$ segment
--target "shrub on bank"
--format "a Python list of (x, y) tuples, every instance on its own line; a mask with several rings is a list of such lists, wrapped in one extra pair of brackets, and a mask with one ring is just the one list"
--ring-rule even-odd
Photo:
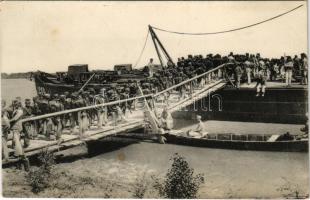
[(136, 182), (134, 186), (134, 191), (133, 198), (144, 198), (146, 192), (148, 187), (148, 184), (145, 176), (147, 175), (144, 172), (143, 175), (141, 178), (137, 178)]
[(171, 167), (168, 171), (163, 182), (161, 182), (155, 178), (155, 182), (154, 186), (158, 191), (160, 195), (166, 198), (175, 199), (175, 198), (180, 199), (189, 199), (197, 198), (197, 194), (200, 187), (204, 182), (204, 178), (203, 174), (194, 175), (194, 170), (189, 165), (185, 158), (177, 154), (175, 154), (171, 159), (173, 162)]
[(37, 193), (41, 192), (42, 191), (46, 188), (50, 186), (50, 182), (52, 177), (52, 170), (54, 163), (54, 155), (46, 149), (41, 151), (38, 157), (39, 163), (39, 167), (35, 167), (31, 168), (29, 172), (26, 175), (26, 179), (31, 187), (32, 188), (32, 192)]

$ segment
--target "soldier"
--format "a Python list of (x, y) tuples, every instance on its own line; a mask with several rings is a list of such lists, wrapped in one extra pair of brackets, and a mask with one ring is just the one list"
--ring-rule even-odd
[(165, 130), (169, 130), (173, 129), (173, 119), (170, 112), (169, 111), (167, 106), (166, 105), (161, 115), (161, 127)]
[[(63, 127), (62, 129), (62, 122), (60, 114), (59, 116), (51, 117), (52, 126), (51, 133), (55, 133), (56, 139), (56, 140), (60, 140)], [(49, 106), (50, 110), (51, 113), (56, 112), (58, 112), (62, 110), (63, 109), (63, 105), (61, 103), (59, 99), (59, 95), (55, 93), (49, 102)]]
[(24, 157), (24, 151), (21, 142), (21, 133), (23, 129), (22, 124), (20, 121), (22, 119), (23, 115), (23, 111), (21, 102), (17, 101), (16, 101), (13, 106), (13, 110), (12, 117), (9, 121), (10, 121), (11, 128), (13, 135), (13, 140), (15, 149), (14, 156), (17, 157)]
[[(98, 122), (97, 126), (99, 127), (97, 128), (102, 128), (101, 127), (106, 125), (107, 123), (107, 108), (103, 106), (101, 106), (96, 108)], [(105, 95), (105, 90), (106, 89), (102, 88), (100, 93), (98, 95), (94, 96), (95, 103), (96, 105), (100, 104), (104, 104), (106, 102)]]
[(265, 94), (266, 82), (266, 71), (265, 66), (262, 66), (262, 67), (258, 74), (257, 82), (256, 86), (257, 90), (257, 92), (256, 96), (259, 96), (261, 91), (262, 94), (262, 96), (263, 98)]
[(198, 122), (198, 124), (196, 128), (192, 130), (189, 130), (187, 133), (188, 136), (195, 137), (206, 137), (208, 133), (207, 133), (204, 125), (201, 119), (202, 119), (200, 115), (196, 115), (198, 116), (196, 117)]
[(252, 72), (251, 65), (251, 64), (248, 60), (244, 62), (246, 74), (247, 76), (247, 84), (250, 85), (251, 83), (251, 70)]
[[(81, 110), (83, 111), (80, 111), (80, 115), (79, 117), (77, 112), (77, 114), (76, 121), (77, 119), (77, 124), (78, 124), (80, 129), (82, 129), (82, 134), (86, 129), (87, 131), (88, 125), (88, 121), (89, 123), (87, 116), (87, 112), (85, 110)], [(82, 94), (77, 94), (77, 96), (75, 100), (74, 101), (75, 107), (78, 108), (84, 107), (86, 106), (86, 102), (84, 98), (83, 99)], [(84, 135), (79, 135), (82, 136)]]
[[(74, 132), (74, 128), (79, 124), (78, 121), (78, 113), (76, 112), (74, 112), (70, 114), (70, 123), (71, 123), (70, 127), (71, 127), (70, 131), (73, 132)], [(78, 96), (77, 93), (72, 93), (70, 96), (69, 100), (68, 98), (70, 109), (78, 108), (80, 106), (75, 102), (78, 100)]]
[[(35, 136), (33, 135), (35, 131), (34, 130), (34, 124), (32, 120), (31, 122), (27, 122), (23, 123), (24, 142), (24, 147), (27, 148), (30, 144), (30, 139), (34, 138)], [(25, 99), (25, 107), (23, 107), (23, 118), (28, 118), (34, 116), (33, 114), (34, 110), (33, 106), (31, 104), (31, 100), (29, 99)]]
[(152, 79), (153, 75), (154, 71), (153, 73), (154, 68), (153, 59), (154, 58), (150, 58), (150, 60), (147, 66), (147, 71), (150, 79), (151, 77)]
[(307, 82), (308, 76), (308, 66), (307, 55), (304, 53), (302, 53), (301, 56), (301, 71), (302, 75), (301, 84), (303, 84), (307, 85), (308, 81)]
[(290, 56), (288, 56), (286, 61), (284, 65), (285, 69), (286, 84), (287, 86), (291, 86), (292, 76), (292, 72), (294, 63), (293, 62)]
[(9, 150), (7, 145), (8, 135), (10, 131), (10, 121), (8, 115), (8, 113), (6, 109), (6, 101), (4, 100), (2, 100), (1, 118), (1, 123), (2, 129), (1, 134), (2, 132), (2, 157), (4, 161), (7, 161), (9, 158)]
[[(43, 115), (49, 113), (49, 109), (48, 102), (50, 98), (50, 94), (45, 94), (40, 96), (37, 102), (38, 103), (38, 107), (40, 111), (40, 114)], [(47, 123), (51, 120), (46, 119), (42, 119), (38, 122), (40, 125), (40, 129), (39, 133), (45, 135), (46, 137), (47, 131)]]

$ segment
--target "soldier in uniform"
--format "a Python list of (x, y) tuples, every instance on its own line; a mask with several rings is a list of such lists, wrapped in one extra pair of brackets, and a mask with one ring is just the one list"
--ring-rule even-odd
[[(31, 139), (35, 137), (33, 134), (35, 132), (34, 129), (34, 123), (32, 122), (26, 122), (24, 123), (23, 124), (24, 142), (24, 146), (25, 148), (29, 146), (30, 144), (30, 139)], [(34, 116), (33, 114), (34, 110), (33, 106), (31, 104), (31, 100), (29, 99), (25, 99), (25, 106), (23, 108), (23, 118), (28, 118)]]
[[(55, 133), (56, 138), (58, 141), (61, 137), (62, 129), (62, 125), (61, 116), (54, 116), (56, 117), (52, 117), (49, 123), (51, 127), (49, 131), (48, 136), (50, 136)], [(61, 103), (59, 99), (59, 95), (58, 94), (54, 94), (52, 98), (50, 99), (49, 103), (50, 113), (57, 112), (61, 111), (63, 106), (62, 107)]]
[(256, 83), (257, 92), (256, 96), (259, 96), (261, 91), (262, 94), (262, 96), (263, 98), (265, 94), (266, 82), (266, 75), (267, 77), (265, 66), (261, 62), (262, 66), (259, 72), (258, 71), (257, 85)]
[(23, 129), (22, 124), (20, 121), (21, 120), (23, 116), (23, 112), (22, 105), (20, 101), (16, 101), (13, 106), (13, 110), (12, 117), (10, 120), (10, 124), (13, 135), (14, 149), (15, 149), (14, 156), (18, 157), (22, 157), (24, 156), (24, 152), (21, 141), (21, 133)]
[(291, 86), (292, 76), (293, 66), (294, 64), (290, 56), (288, 56), (286, 61), (284, 65), (285, 71), (286, 80), (286, 84), (287, 86)]
[[(98, 122), (97, 126), (99, 127), (97, 128), (102, 128), (101, 127), (106, 125), (107, 123), (107, 108), (103, 106), (101, 106), (96, 108)], [(105, 95), (105, 89), (103, 88), (99, 94), (94, 97), (95, 103), (96, 105), (100, 104), (104, 104), (106, 102)]]
[(2, 100), (1, 118), (1, 123), (2, 129), (1, 134), (2, 132), (2, 157), (5, 161), (9, 159), (9, 150), (7, 144), (8, 135), (10, 131), (10, 122), (7, 110), (6, 109), (6, 101), (4, 100)]
[(247, 84), (250, 85), (251, 83), (251, 75), (252, 69), (251, 68), (251, 64), (248, 60), (244, 62), (245, 68), (247, 79)]
[[(41, 113), (39, 114), (43, 115), (49, 113), (49, 109), (48, 102), (50, 98), (50, 94), (45, 94), (41, 96), (40, 97), (37, 102), (38, 102), (38, 106)], [(39, 121), (40, 126), (40, 130), (39, 134), (40, 133), (46, 136), (47, 134), (47, 123), (50, 122), (50, 119), (42, 119), (40, 120)]]

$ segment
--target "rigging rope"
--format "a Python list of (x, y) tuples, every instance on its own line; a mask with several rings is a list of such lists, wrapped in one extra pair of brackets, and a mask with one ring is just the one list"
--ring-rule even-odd
[(144, 52), (147, 42), (149, 34), (149, 31), (147, 31), (147, 35), (145, 41), (141, 52), (134, 66), (135, 69), (140, 60)]
[(196, 33), (179, 32), (175, 31), (167, 30), (159, 28), (152, 26), (152, 28), (160, 31), (177, 34), (188, 35), (203, 35), (220, 34), (225, 33), (232, 32), (248, 28), (259, 25), (260, 24), (270, 21), (285, 15), (298, 9), (304, 5), (300, 5), (292, 9), (281, 14), (277, 15), (273, 17), (256, 23), (249, 25), (241, 27), (228, 30), (214, 32)]

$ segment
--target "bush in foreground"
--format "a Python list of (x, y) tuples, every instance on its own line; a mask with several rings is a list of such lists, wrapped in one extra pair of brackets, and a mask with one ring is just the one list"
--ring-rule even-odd
[(46, 149), (41, 151), (38, 157), (39, 161), (39, 167), (32, 168), (26, 175), (26, 179), (29, 183), (32, 189), (32, 192), (37, 193), (41, 192), (42, 191), (49, 186), (52, 175), (52, 170), (54, 163), (54, 157), (53, 153), (49, 152)]
[(189, 199), (197, 198), (197, 194), (200, 187), (204, 182), (203, 174), (194, 175), (194, 171), (189, 165), (185, 158), (177, 154), (175, 154), (171, 159), (173, 162), (171, 167), (168, 171), (162, 184), (158, 179), (155, 178), (155, 184), (154, 186), (158, 191), (160, 195), (166, 198), (177, 199)]

